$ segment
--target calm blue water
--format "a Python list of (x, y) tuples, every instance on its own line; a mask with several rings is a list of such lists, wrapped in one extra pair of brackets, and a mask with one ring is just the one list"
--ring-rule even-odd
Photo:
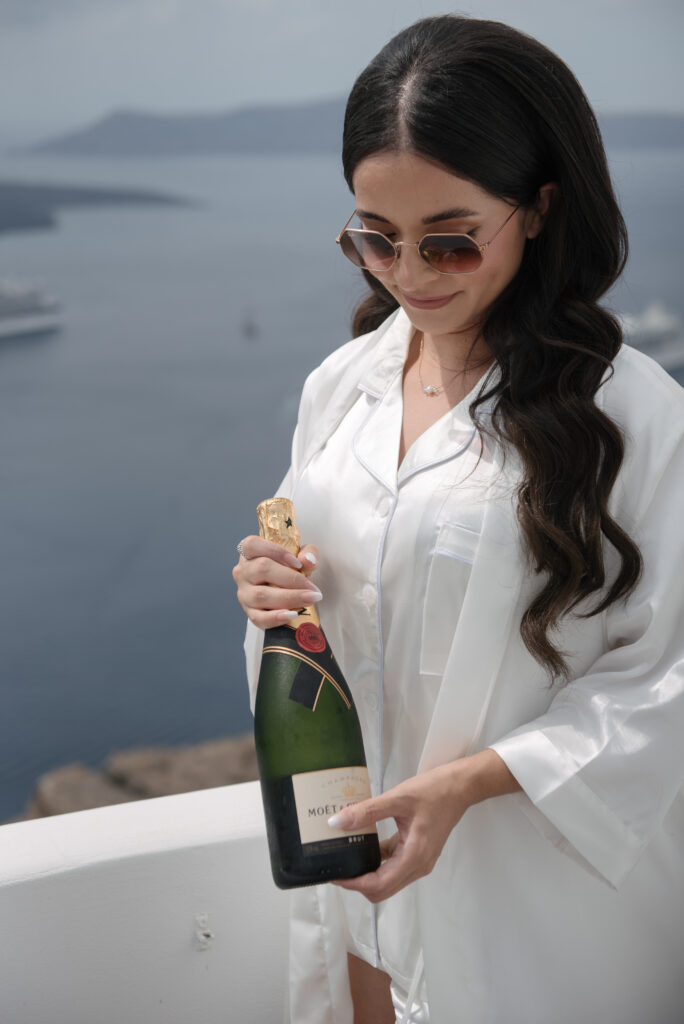
[[(57, 231), (0, 236), (0, 276), (21, 275), (40, 282), (63, 300), (65, 325), (60, 335), (0, 344), (0, 690), (0, 821), (20, 812), (39, 773), (74, 760), (97, 766), (112, 751), (140, 744), (189, 743), (250, 728), (242, 659), (243, 622), (231, 575), (237, 539), (255, 530), (254, 506), (276, 486), (286, 467), (300, 386), (307, 371), (349, 336), (349, 314), (363, 286), (333, 242), (353, 205), (335, 157), (241, 158), (148, 161), (0, 160), (0, 179), (155, 187), (205, 201), (198, 208), (120, 208), (64, 212)], [(635, 313), (656, 297), (684, 318), (681, 246), (684, 223), (684, 153), (622, 153), (612, 160), (615, 178), (630, 225), (633, 249), (629, 270), (612, 304)], [(247, 339), (240, 329), (246, 318), (257, 324), (258, 337)], [(266, 252), (274, 267), (262, 269)]]

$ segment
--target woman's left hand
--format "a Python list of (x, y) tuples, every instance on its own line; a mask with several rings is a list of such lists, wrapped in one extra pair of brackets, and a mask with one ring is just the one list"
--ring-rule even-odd
[(450, 833), (472, 802), (468, 758), (463, 758), (411, 778), (380, 795), (346, 808), (335, 816), (334, 826), (347, 830), (367, 826), (390, 817), (395, 819), (398, 831), (389, 839), (380, 843), (383, 862), (377, 870), (351, 879), (334, 882), (343, 888), (360, 892), (374, 903), (385, 900), (415, 880), (430, 873), (436, 862)]

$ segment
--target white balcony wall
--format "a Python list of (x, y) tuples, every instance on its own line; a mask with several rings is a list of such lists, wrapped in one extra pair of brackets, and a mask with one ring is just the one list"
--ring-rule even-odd
[(286, 980), (288, 894), (277, 890), (271, 878), (258, 782), (113, 806), (0, 827), (0, 1022), (11, 1024), (281, 1024)]

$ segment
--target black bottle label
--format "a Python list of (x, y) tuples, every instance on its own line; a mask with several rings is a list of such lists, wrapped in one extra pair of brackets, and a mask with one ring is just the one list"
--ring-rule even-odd
[[(305, 647), (298, 642), (296, 647), (289, 644), (268, 643), (263, 649), (263, 658), (270, 654), (285, 655), (297, 659), (300, 663), (292, 683), (289, 695), (290, 699), (314, 711), (323, 686), (328, 682), (334, 688), (349, 710), (353, 704), (352, 696), (322, 631), (311, 623), (305, 625), (314, 630), (323, 639), (324, 649), (315, 650), (312, 646)], [(293, 638), (299, 642), (298, 634), (306, 627), (300, 625)]]

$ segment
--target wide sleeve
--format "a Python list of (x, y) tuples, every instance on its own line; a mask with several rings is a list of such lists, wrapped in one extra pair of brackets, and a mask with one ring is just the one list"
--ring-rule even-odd
[(605, 612), (606, 650), (584, 675), (562, 688), (545, 713), (491, 744), (524, 789), (531, 820), (545, 837), (569, 854), (568, 843), (616, 889), (623, 881), (661, 825), (684, 781), (684, 531), (682, 524), (684, 481), (684, 442), (676, 437), (662, 442), (669, 451), (663, 465), (662, 450), (649, 461), (660, 463), (657, 477), (642, 464), (641, 492), (642, 513), (631, 534), (642, 551), (645, 572), (629, 599), (615, 603)]

